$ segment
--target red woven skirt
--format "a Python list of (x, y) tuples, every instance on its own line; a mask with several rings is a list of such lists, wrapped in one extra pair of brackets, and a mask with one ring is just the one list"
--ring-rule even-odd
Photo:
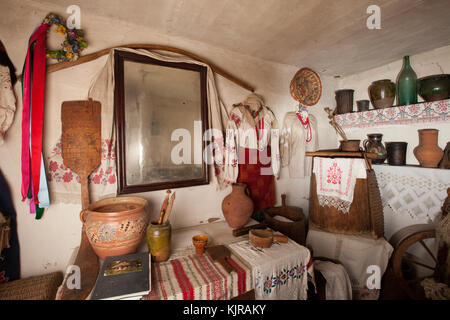
[(274, 178), (271, 166), (271, 154), (270, 147), (269, 145), (265, 151), (259, 151), (254, 149), (242, 148), (239, 149), (239, 173), (237, 181), (248, 185), (250, 192), (250, 196), (254, 204), (254, 213), (257, 213), (264, 209), (275, 205), (275, 197)]

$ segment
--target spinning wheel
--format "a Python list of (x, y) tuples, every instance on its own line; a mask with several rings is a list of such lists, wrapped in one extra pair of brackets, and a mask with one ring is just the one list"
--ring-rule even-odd
[[(439, 265), (436, 252), (435, 254), (429, 244), (433, 242), (431, 239), (435, 240), (436, 234), (433, 224), (419, 224), (406, 227), (400, 230), (393, 235), (389, 241), (395, 249), (392, 258), (392, 265), (394, 273), (400, 282), (402, 288), (410, 298), (416, 300), (421, 299), (425, 299), (425, 295), (420, 283), (423, 279), (434, 276), (438, 273)], [(410, 253), (407, 249), (419, 249), (416, 247), (422, 247), (430, 258), (429, 261), (424, 261), (424, 259)], [(423, 274), (420, 275), (414, 272), (407, 272), (404, 267), (409, 265), (410, 266), (414, 265), (419, 266), (418, 271), (422, 271)]]

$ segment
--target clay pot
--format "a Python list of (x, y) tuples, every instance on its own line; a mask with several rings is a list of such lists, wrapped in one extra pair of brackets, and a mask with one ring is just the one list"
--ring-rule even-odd
[(339, 90), (335, 91), (336, 107), (336, 114), (352, 113), (353, 109), (353, 98), (354, 90), (350, 89), (341, 89), (343, 90)]
[(382, 80), (374, 81), (369, 87), (369, 94), (371, 102), (375, 109), (380, 109), (385, 108), (392, 107), (395, 99), (396, 90), (396, 86), (394, 82), (393, 82), (388, 79), (384, 79)]
[(406, 165), (406, 158), (407, 142), (387, 142), (386, 144), (387, 156), (387, 160), (389, 165), (399, 166), (403, 166)]
[(254, 206), (253, 202), (249, 196), (249, 190), (247, 185), (243, 183), (236, 183), (232, 185), (232, 191), (229, 195), (225, 197), (222, 203), (222, 211), (226, 221), (230, 227), (234, 229), (239, 228), (243, 226), (247, 223), (251, 216), (253, 212)]
[(363, 145), (366, 152), (372, 153), (376, 153), (377, 154), (377, 158), (376, 159), (372, 159), (372, 163), (375, 164), (383, 164), (387, 157), (387, 152), (385, 148), (382, 143), (382, 134), (376, 133), (378, 134), (368, 134), (368, 139), (363, 140)]
[(146, 232), (147, 242), (148, 248), (152, 258), (152, 262), (162, 262), (168, 260), (170, 256), (171, 252), (171, 227), (170, 223), (163, 224), (159, 224), (151, 222), (148, 227)]
[(422, 167), (435, 168), (437, 167), (444, 154), (443, 150), (437, 145), (438, 139), (438, 129), (422, 129), (418, 130), (419, 136), (419, 144), (413, 151), (415, 156), (419, 162)]
[(115, 197), (101, 200), (92, 204), (85, 210), (80, 213), (80, 219), (84, 223), (86, 235), (90, 242), (93, 249), (101, 260), (108, 256), (114, 256), (135, 253), (145, 233), (149, 220), (149, 213), (147, 200), (136, 197)]
[(369, 106), (370, 102), (369, 100), (358, 100), (357, 102), (356, 100), (357, 108), (358, 112), (364, 112), (369, 110)]

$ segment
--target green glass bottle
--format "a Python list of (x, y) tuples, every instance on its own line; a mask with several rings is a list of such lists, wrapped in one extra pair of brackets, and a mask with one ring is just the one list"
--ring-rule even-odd
[(404, 56), (404, 64), (402, 69), (398, 76), (397, 81), (397, 105), (401, 106), (406, 105), (415, 104), (418, 102), (417, 87), (417, 75), (410, 65), (410, 61), (409, 56)]

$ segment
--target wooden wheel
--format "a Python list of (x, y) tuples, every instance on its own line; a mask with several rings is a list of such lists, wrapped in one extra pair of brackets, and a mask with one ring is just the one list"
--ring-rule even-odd
[[(435, 230), (433, 225), (427, 224), (418, 224), (406, 227), (400, 230), (393, 235), (389, 242), (393, 245), (394, 249), (392, 260), (392, 265), (394, 273), (400, 282), (400, 284), (409, 297), (414, 300), (425, 299), (424, 291), (420, 284), (423, 279), (435, 276), (439, 270), (438, 261), (436, 255), (425, 242), (426, 239), (435, 239)], [(407, 250), (417, 246), (422, 247), (430, 258), (430, 261), (424, 261), (411, 253)], [(419, 275), (412, 273), (407, 273), (404, 269), (405, 265), (413, 265), (418, 266), (425, 275)]]

